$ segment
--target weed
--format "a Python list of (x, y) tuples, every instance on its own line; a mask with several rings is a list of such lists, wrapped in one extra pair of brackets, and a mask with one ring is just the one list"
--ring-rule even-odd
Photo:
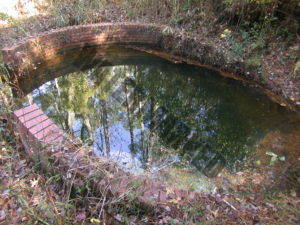
[(25, 29), (25, 28), (21, 23), (19, 20), (15, 19), (7, 14), (2, 12), (0, 12), (0, 21), (3, 20), (1, 21), (6, 21), (10, 24), (14, 26), (19, 30), (25, 35), (29, 34), (28, 33)]
[(258, 56), (252, 56), (254, 57), (249, 57), (251, 58), (247, 59), (246, 64), (249, 66), (261, 66), (262, 61), (260, 57)]
[(204, 214), (204, 212), (201, 206), (199, 205), (197, 206), (184, 206), (183, 208), (185, 220), (187, 224), (192, 223), (196, 223), (194, 222), (200, 221), (200, 219)]
[(295, 75), (295, 76), (300, 77), (300, 61), (297, 61), (295, 65), (294, 71)]
[(142, 181), (138, 180), (132, 180), (129, 185), (133, 188), (136, 188), (141, 187), (142, 183)]
[[(181, 25), (191, 24), (194, 30), (199, 27), (199, 21), (208, 23), (204, 34), (209, 35), (209, 26), (215, 25), (225, 13), (230, 17), (229, 24), (235, 24), (240, 36), (234, 34), (225, 29), (222, 36), (227, 40), (232, 51), (232, 58), (242, 57), (246, 53), (251, 56), (246, 62), (251, 65), (261, 66), (261, 59), (255, 53), (268, 48), (268, 41), (273, 37), (279, 35), (292, 42), (296, 37), (292, 26), (285, 26), (284, 21), (293, 20), (293, 16), (297, 10), (293, 9), (294, 3), (300, 4), (299, 0), (294, 1), (288, 4), (282, 4), (282, 0), (261, 0), (245, 1), (229, 0), (219, 1), (189, 0), (185, 1), (177, 0), (156, 1), (152, 0), (140, 0), (134, 1), (122, 0), (127, 10), (127, 16), (132, 19), (141, 17), (150, 16), (150, 20), (158, 22), (163, 21), (170, 24)], [(91, 222), (100, 223), (100, 218), (108, 211), (113, 214), (122, 214), (122, 221), (130, 224), (130, 215), (134, 214), (140, 217), (152, 215), (152, 209), (141, 207), (136, 200), (143, 194), (138, 190), (142, 183), (135, 180), (131, 182), (130, 189), (124, 195), (111, 199), (108, 194), (110, 183), (97, 199), (91, 184), (93, 178), (102, 179), (106, 174), (103, 165), (95, 163), (92, 158), (85, 158), (92, 169), (92, 176), (88, 177), (86, 181), (76, 183), (76, 173), (72, 174), (72, 179), (67, 182), (62, 179), (66, 171), (40, 171), (38, 167), (43, 166), (39, 162), (33, 166), (34, 170), (28, 170), (13, 180), (14, 184), (8, 184), (12, 196), (16, 198), (23, 209), (28, 222), (46, 224), (57, 224), (78, 223), (75, 219), (75, 210), (85, 210), (84, 205), (93, 208), (88, 210)], [(79, 0), (59, 1), (49, 0), (50, 4), (49, 11), (54, 27), (101, 22), (103, 19), (101, 15), (108, 1), (87, 1)], [(9, 83), (10, 78), (7, 68), (0, 60), (0, 71), (2, 79), (0, 85), (1, 92), (0, 96), (6, 103), (1, 108), (0, 114), (7, 114), (12, 111), (13, 105), (11, 90)], [(17, 147), (12, 147), (13, 137), (7, 137), (5, 125), (1, 124), (0, 129), (1, 136), (5, 135), (6, 145), (5, 158), (7, 160), (6, 169), (11, 176), (15, 170), (14, 165), (19, 160), (15, 160), (18, 154)], [(28, 35), (27, 26), (20, 21), (16, 20), (4, 13), (0, 13), (0, 20), (6, 20), (24, 34)], [(202, 207), (184, 207), (188, 220), (195, 221), (204, 214)], [(36, 179), (46, 177), (46, 181), (40, 183), (39, 189), (35, 189), (27, 184), (32, 175)], [(53, 160), (46, 155), (43, 167), (52, 167)], [(173, 28), (165, 28), (163, 34), (168, 35), (175, 33)], [(295, 73), (299, 74), (299, 61), (295, 67)], [(31, 198), (39, 197), (39, 201), (31, 203)], [(288, 60), (297, 60), (296, 56), (290, 55)], [(73, 168), (67, 168), (66, 172), (78, 170)], [(177, 221), (169, 219), (168, 224), (173, 224)], [(280, 14), (281, 19), (277, 18), (275, 14)], [(36, 190), (43, 194), (38, 195)], [(17, 189), (14, 185), (20, 186)], [(214, 13), (214, 18), (210, 21)]]
[(53, 15), (52, 19), (54, 23), (58, 27), (62, 27), (70, 25), (86, 24), (93, 23), (101, 22), (103, 20), (101, 16), (104, 6), (108, 2), (104, 1), (91, 1), (77, 0), (65, 1), (59, 2), (61, 1), (55, 1), (51, 0), (50, 8), (48, 9), (49, 13)]

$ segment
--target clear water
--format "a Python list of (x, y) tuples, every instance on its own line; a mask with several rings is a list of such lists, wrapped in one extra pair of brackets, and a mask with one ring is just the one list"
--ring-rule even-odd
[[(98, 49), (94, 61), (95, 53), (88, 52), (84, 54), (75, 52), (62, 56), (53, 63), (45, 62), (35, 71), (31, 72), (28, 79), (20, 82), (25, 93), (31, 93), (27, 98), (36, 103), (62, 128), (92, 147), (95, 154), (113, 159), (126, 169), (136, 173), (147, 172), (158, 179), (196, 190), (211, 189), (213, 180), (223, 176), (226, 180), (237, 172), (260, 167), (264, 161), (269, 168), (271, 159), (267, 152), (270, 151), (278, 155), (276, 163), (285, 163), (294, 156), (297, 162), (298, 153), (289, 155), (281, 152), (288, 146), (272, 149), (264, 148), (262, 154), (260, 148), (266, 137), (276, 134), (268, 143), (273, 146), (277, 137), (285, 137), (298, 132), (300, 123), (297, 115), (269, 99), (260, 89), (253, 88), (239, 81), (223, 77), (216, 72), (203, 68), (182, 64), (175, 64), (154, 56), (126, 49), (108, 50), (104, 53)], [(279, 156), (285, 156), (284, 162), (279, 160)], [(84, 59), (89, 59), (87, 64)]]

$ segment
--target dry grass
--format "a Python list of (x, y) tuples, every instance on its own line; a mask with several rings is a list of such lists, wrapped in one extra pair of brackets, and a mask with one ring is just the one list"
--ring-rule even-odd
[[(98, 223), (113, 224), (119, 223), (132, 224), (156, 224), (160, 222), (164, 224), (190, 224), (204, 222), (214, 224), (218, 221), (236, 222), (226, 216), (227, 209), (219, 206), (215, 199), (209, 200), (205, 197), (198, 205), (185, 205), (170, 203), (172, 213), (160, 214), (150, 208), (144, 208), (135, 202), (140, 193), (135, 184), (119, 195), (115, 196), (111, 194), (111, 184), (115, 182), (118, 177), (114, 177), (112, 171), (107, 170), (107, 162), (101, 162), (89, 154), (80, 163), (72, 161), (72, 150), (81, 150), (74, 146), (69, 146), (70, 154), (67, 159), (58, 154), (56, 158), (45, 154), (44, 159), (50, 163), (48, 168), (42, 168), (40, 163), (29, 158), (24, 154), (24, 150), (18, 141), (18, 137), (8, 133), (7, 128), (7, 123), (10, 119), (8, 115), (15, 106), (9, 86), (5, 83), (1, 83), (1, 126), (0, 177), (0, 224), (67, 224)], [(191, 1), (170, 0), (160, 1), (148, 1), (142, 0), (134, 1), (116, 0), (106, 6), (107, 1), (101, 1), (101, 5), (92, 1), (69, 0), (55, 3), (47, 10), (46, 16), (30, 18), (22, 21), (10, 21), (10, 27), (1, 28), (0, 47), (11, 44), (29, 35), (34, 35), (40, 32), (63, 26), (101, 22), (109, 22), (129, 20), (165, 23), (187, 30), (212, 38), (215, 45), (233, 47), (218, 37), (226, 27), (222, 24), (218, 24), (218, 19), (214, 17), (214, 8), (205, 1)], [(254, 203), (256, 199), (243, 198), (239, 200), (248, 207), (255, 207), (262, 212), (261, 215), (267, 223), (277, 224), (271, 214), (279, 213), (280, 220), (276, 220), (279, 225), (283, 221), (292, 225), (299, 213), (299, 204), (286, 196), (279, 199), (275, 198), (270, 200), (273, 204), (267, 206), (265, 201)], [(281, 43), (274, 43), (270, 49), (271, 54), (264, 56), (271, 58), (273, 62)], [(285, 61), (281, 64), (277, 64), (279, 73), (288, 74), (294, 68), (285, 68)], [(240, 216), (245, 224), (253, 223), (249, 212)], [(296, 54), (297, 50), (288, 49), (281, 54), (288, 56)], [(72, 164), (57, 164), (61, 160), (71, 160)], [(105, 180), (101, 188), (94, 186), (100, 181)], [(266, 60), (263, 64), (265, 68), (272, 67)], [(235, 12), (231, 10), (230, 15), (233, 20)], [(291, 64), (292, 59), (287, 59)], [(175, 210), (179, 208), (184, 211)], [(111, 6), (116, 3), (116, 7)]]

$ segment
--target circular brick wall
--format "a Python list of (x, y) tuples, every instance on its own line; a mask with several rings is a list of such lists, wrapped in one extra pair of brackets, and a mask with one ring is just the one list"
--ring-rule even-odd
[(130, 23), (114, 24), (104, 23), (106, 24), (97, 24), (68, 27), (61, 29), (48, 31), (36, 37), (27, 39), (13, 46), (5, 48), (2, 50), (4, 62), (15, 72), (19, 75), (26, 69), (30, 69), (35, 66), (35, 62), (42, 60), (46, 60), (58, 54), (61, 54), (76, 49), (82, 48), (88, 45), (91, 46), (127, 45), (138, 46), (149, 46), (153, 47), (158, 46), (161, 39), (163, 26), (159, 26), (150, 24), (134, 24)]
[(271, 83), (267, 83), (262, 75), (260, 66), (249, 65), (241, 59), (233, 59), (222, 51), (222, 49), (217, 49), (212, 43), (204, 41), (193, 35), (179, 31), (163, 25), (136, 23), (102, 23), (100, 24), (95, 24), (74, 26), (45, 32), (38, 36), (28, 38), (13, 46), (2, 49), (3, 60), (11, 72), (13, 82), (18, 83), (19, 78), (24, 76), (37, 67), (40, 62), (46, 60), (73, 50), (78, 50), (87, 46), (128, 46), (146, 51), (154, 52), (160, 56), (175, 60), (182, 61), (197, 65), (205, 65), (216, 70), (227, 76), (237, 79), (245, 80), (270, 91), (267, 93), (272, 96), (274, 101), (283, 102), (295, 111), (300, 111), (300, 106), (295, 105), (295, 102), (290, 101), (288, 97), (285, 93), (284, 87), (278, 86), (278, 87)]

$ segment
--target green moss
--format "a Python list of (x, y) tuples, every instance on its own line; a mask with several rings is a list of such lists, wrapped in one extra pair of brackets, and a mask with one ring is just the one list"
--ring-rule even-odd
[(246, 64), (249, 66), (261, 66), (262, 61), (260, 57), (258, 56), (254, 56), (250, 58), (246, 61)]

